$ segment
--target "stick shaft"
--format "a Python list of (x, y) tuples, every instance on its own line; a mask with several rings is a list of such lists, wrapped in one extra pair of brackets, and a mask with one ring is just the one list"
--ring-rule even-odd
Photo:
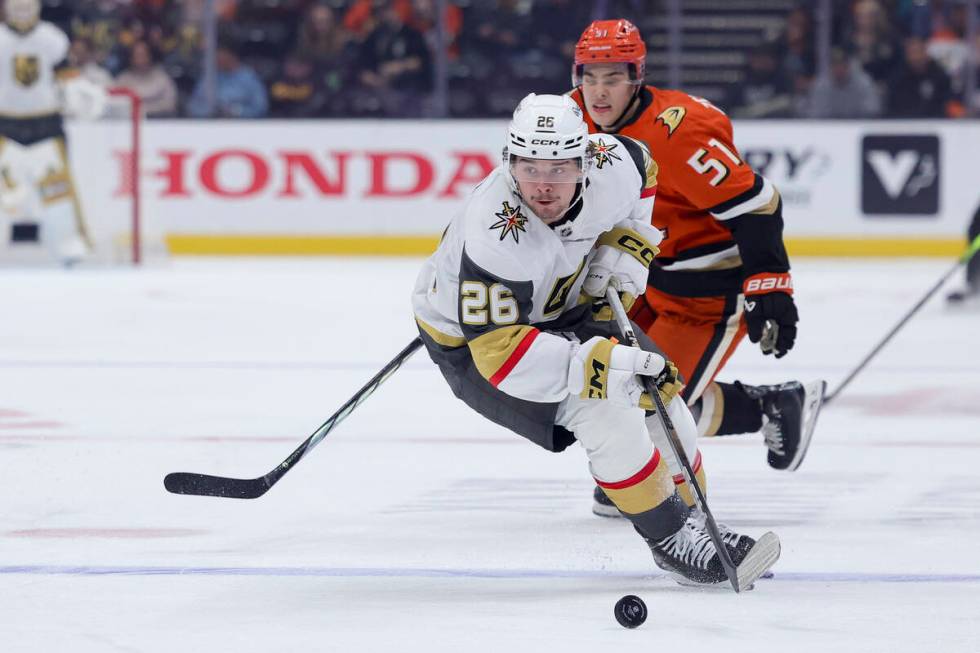
[[(647, 391), (655, 403), (657, 414), (676, 459), (680, 462), (682, 473), (693, 493), (697, 504), (704, 514), (707, 529), (726, 574), (735, 591), (739, 593), (738, 571), (726, 548), (714, 518), (708, 506), (706, 498), (698, 482), (682, 444), (657, 388), (651, 377), (643, 376), (641, 378)], [(609, 287), (606, 297), (613, 311), (620, 329), (631, 346), (639, 348), (639, 343), (625, 310), (615, 289)]]
[(919, 300), (911, 309), (907, 311), (893, 327), (851, 371), (832, 393), (823, 399), (823, 403), (826, 404), (833, 400), (870, 362), (890, 341), (901, 329), (949, 279), (961, 266), (966, 264), (980, 249), (980, 236), (978, 236), (956, 262)]
[(163, 481), (167, 490), (176, 494), (182, 494), (231, 498), (252, 499), (260, 497), (291, 469), (358, 406), (364, 401), (406, 361), (422, 346), (421, 337), (416, 337), (391, 361), (384, 367), (280, 464), (264, 476), (250, 479), (244, 479), (180, 472), (168, 474)]
[(270, 486), (296, 464), (325, 438), (327, 434), (347, 417), (362, 403), (407, 360), (422, 346), (421, 338), (417, 336), (397, 355), (361, 388), (339, 409), (328, 419), (278, 466), (265, 476)]

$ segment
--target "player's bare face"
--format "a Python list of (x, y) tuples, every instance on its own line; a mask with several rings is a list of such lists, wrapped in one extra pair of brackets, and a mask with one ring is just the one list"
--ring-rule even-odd
[(547, 225), (558, 221), (569, 207), (582, 176), (580, 167), (577, 159), (549, 160), (519, 158), (511, 165), (511, 171), (518, 184), (521, 195), (532, 211)]
[(581, 86), (586, 108), (591, 118), (599, 127), (606, 128), (611, 127), (623, 114), (630, 102), (636, 87), (630, 82), (627, 64), (589, 64), (584, 67)]

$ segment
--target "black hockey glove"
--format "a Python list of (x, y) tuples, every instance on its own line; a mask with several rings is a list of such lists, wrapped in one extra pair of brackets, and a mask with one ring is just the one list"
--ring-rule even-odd
[(752, 343), (759, 343), (764, 355), (775, 354), (776, 358), (781, 358), (793, 347), (797, 331), (796, 324), (799, 320), (798, 313), (792, 295), (792, 280), (789, 273), (760, 273), (745, 279), (743, 286), (745, 298), (745, 316), (749, 338)]

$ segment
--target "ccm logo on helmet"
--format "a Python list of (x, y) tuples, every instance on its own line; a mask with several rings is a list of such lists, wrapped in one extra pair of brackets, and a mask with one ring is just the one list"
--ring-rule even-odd
[(543, 139), (532, 139), (531, 142), (532, 145), (555, 145), (555, 146), (559, 145), (559, 140)]

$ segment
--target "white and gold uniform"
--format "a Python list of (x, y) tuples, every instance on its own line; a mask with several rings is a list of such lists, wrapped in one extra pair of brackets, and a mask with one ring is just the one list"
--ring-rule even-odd
[(68, 36), (52, 23), (38, 22), (24, 30), (0, 23), (0, 216), (0, 241), (29, 241), (20, 246), (36, 246), (35, 241), (46, 247), (52, 259), (66, 263), (73, 263), (83, 258), (90, 246), (69, 168), (62, 116), (62, 91), (59, 71), (64, 70), (69, 44)]
[[(656, 189), (656, 166), (645, 147), (626, 137), (595, 135), (589, 137), (592, 165), (578, 199), (559, 223), (548, 225), (535, 215), (516, 190), (506, 165), (497, 168), (474, 190), (460, 213), (451, 221), (436, 252), (426, 262), (417, 279), (413, 297), (414, 312), (425, 347), (458, 398), (485, 417), (512, 430), (551, 451), (561, 451), (577, 440), (586, 449), (592, 475), (645, 537), (655, 540), (674, 532), (683, 523), (688, 508), (676, 492), (672, 477), (654, 442), (663, 437), (658, 420), (646, 417), (644, 411), (590, 398), (570, 386), (570, 371), (589, 337), (616, 335), (615, 322), (597, 320), (595, 299), (582, 293), (583, 283), (600, 246), (616, 246), (650, 265), (661, 235), (647, 225)], [(671, 417), (692, 447), (696, 434), (693, 419), (681, 401), (669, 403)]]
[[(427, 261), (417, 280), (413, 302), (417, 319), (426, 333), (441, 344), (468, 344), (476, 367), (499, 391), (532, 402), (558, 402), (566, 397), (569, 358), (577, 344), (548, 331), (573, 331), (591, 312), (589, 303), (579, 303), (582, 284), (599, 239), (606, 234), (646, 231), (647, 213), (652, 209), (655, 180), (646, 189), (649, 154), (633, 139), (600, 135), (589, 137), (595, 147), (621, 154), (617, 160), (610, 158), (590, 171), (580, 198), (560, 224), (549, 226), (535, 216), (513, 189), (505, 166), (498, 167), (474, 190), (461, 213), (450, 223), (435, 254)], [(650, 241), (650, 235), (637, 240)]]
[[(614, 288), (628, 305), (644, 289), (662, 234), (648, 223), (656, 191), (657, 166), (646, 146), (625, 136), (588, 135), (581, 111), (568, 97), (530, 94), (519, 105), (510, 124), (503, 164), (481, 182), (449, 225), (436, 252), (424, 263), (413, 292), (413, 307), (422, 342), (456, 396), (478, 413), (551, 451), (561, 451), (577, 441), (588, 456), (590, 473), (607, 498), (648, 543), (658, 565), (688, 582), (713, 584), (725, 581), (726, 573), (711, 536), (690, 515), (694, 501), (687, 484), (678, 486), (669, 469), (678, 462), (659, 446), (667, 441), (661, 416), (644, 413), (652, 404), (646, 390), (659, 393), (689, 459), (694, 457), (698, 430), (684, 401), (673, 400), (680, 390), (675, 368), (644, 335), (638, 348), (617, 344), (618, 325), (607, 317), (606, 293)], [(753, 539), (728, 531), (724, 544), (737, 566), (754, 544)]]

